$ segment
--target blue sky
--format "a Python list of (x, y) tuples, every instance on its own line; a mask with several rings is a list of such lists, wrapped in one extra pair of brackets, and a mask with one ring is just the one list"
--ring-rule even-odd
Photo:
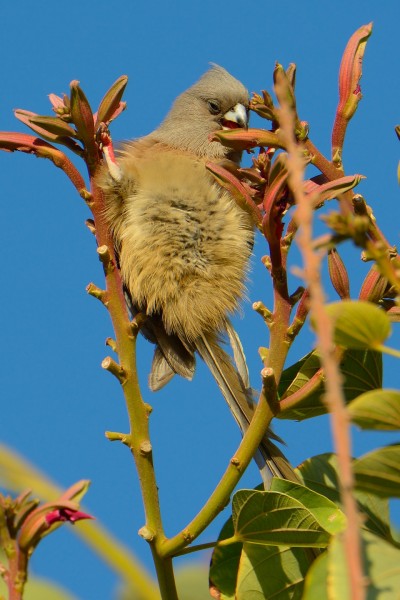
[[(366, 51), (362, 87), (364, 97), (350, 128), (344, 154), (346, 172), (368, 175), (359, 189), (374, 208), (379, 223), (392, 244), (398, 244), (399, 228), (398, 188), (396, 173), (400, 147), (392, 128), (400, 121), (399, 53), (398, 30), (400, 14), (399, 0), (387, 0), (380, 6), (369, 0), (327, 2), (322, 0), (245, 3), (235, 0), (219, 5), (212, 0), (138, 3), (125, 0), (117, 3), (84, 0), (66, 5), (45, 0), (34, 4), (25, 0), (1, 4), (1, 130), (25, 130), (12, 114), (12, 108), (22, 108), (43, 114), (51, 114), (46, 94), (68, 92), (69, 81), (77, 78), (94, 107), (115, 78), (126, 73), (130, 80), (125, 97), (129, 108), (112, 127), (113, 139), (127, 139), (147, 134), (159, 124), (175, 97), (207, 70), (209, 61), (223, 65), (252, 91), (270, 88), (274, 61), (297, 64), (297, 94), (300, 117), (310, 123), (311, 139), (329, 154), (330, 133), (337, 100), (337, 74), (343, 49), (353, 31), (372, 20), (375, 26)], [(2, 347), (0, 378), (2, 401), (0, 441), (14, 447), (64, 487), (83, 477), (93, 481), (85, 503), (94, 515), (137, 553), (150, 569), (150, 552), (136, 532), (143, 524), (141, 499), (132, 461), (126, 447), (106, 442), (104, 430), (126, 431), (127, 421), (122, 394), (114, 379), (99, 366), (107, 351), (103, 340), (113, 332), (105, 309), (84, 292), (90, 280), (101, 286), (103, 281), (93, 238), (84, 225), (89, 212), (63, 173), (46, 161), (23, 155), (0, 154), (2, 213), (2, 285), (0, 320)], [(241, 437), (206, 369), (200, 365), (194, 382), (176, 381), (154, 396), (145, 386), (153, 348), (141, 341), (139, 365), (145, 398), (154, 407), (151, 422), (155, 460), (167, 534), (174, 534), (187, 523), (212, 491)], [(116, 579), (70, 532), (61, 531), (41, 544), (33, 563), (35, 572), (62, 582), (82, 600), (113, 597)], [(268, 345), (268, 335), (259, 316), (252, 313), (251, 302), (261, 299), (270, 306), (272, 290), (259, 259), (267, 251), (260, 238), (256, 246), (247, 300), (243, 307), (243, 317), (235, 320), (248, 357), (253, 385), (257, 388), (260, 366), (256, 348)], [(327, 418), (308, 423), (278, 423), (276, 430), (287, 442), (287, 454), (294, 464), (332, 448)], [(356, 454), (397, 437), (356, 434), (354, 444)], [(359, 260), (358, 251), (346, 250), (351, 262), (355, 296), (366, 270)], [(292, 362), (310, 350), (314, 340), (306, 325), (306, 333), (293, 349)], [(387, 360), (385, 385), (397, 386), (398, 362)], [(251, 467), (243, 479), (243, 488), (258, 484), (257, 468)], [(214, 540), (225, 517), (221, 517), (202, 539)], [(400, 338), (396, 331), (390, 343), (398, 345)]]

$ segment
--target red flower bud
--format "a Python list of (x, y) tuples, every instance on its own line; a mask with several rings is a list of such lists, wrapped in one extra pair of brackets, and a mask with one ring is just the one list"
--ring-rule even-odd
[(341, 299), (346, 299), (350, 298), (350, 291), (348, 274), (345, 266), (339, 254), (334, 247), (328, 254), (328, 265), (329, 275), (333, 286), (336, 291)]

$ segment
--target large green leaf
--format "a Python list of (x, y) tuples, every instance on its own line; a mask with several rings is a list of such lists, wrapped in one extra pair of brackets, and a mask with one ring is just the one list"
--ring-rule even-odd
[(301, 600), (305, 576), (309, 567), (309, 563), (304, 548), (292, 548), (281, 546), (263, 546), (245, 543), (243, 547), (238, 574), (235, 600)]
[[(400, 550), (387, 542), (367, 531), (362, 531), (362, 547), (363, 569), (366, 579), (366, 600), (393, 600), (399, 597), (400, 581)], [(352, 600), (348, 579), (348, 566), (343, 541), (340, 536), (334, 536), (327, 551), (315, 561), (306, 577), (303, 600), (340, 600)]]
[(382, 344), (391, 333), (391, 327), (390, 320), (386, 313), (375, 304), (363, 301), (341, 300), (343, 301), (333, 303), (326, 306), (326, 310), (333, 322), (335, 343), (345, 348), (354, 349), (380, 349)]
[(375, 389), (360, 395), (349, 405), (348, 410), (352, 421), (363, 429), (400, 430), (400, 392), (392, 389)]
[(314, 562), (307, 574), (303, 586), (304, 591), (302, 600), (333, 600), (328, 595), (327, 585), (328, 565), (328, 556), (327, 552), (323, 552)]
[[(210, 582), (210, 590), (214, 591), (214, 597), (218, 597), (222, 600), (235, 600), (235, 593), (239, 566), (243, 544), (239, 542), (223, 546), (216, 546), (213, 552), (212, 557), (209, 576)], [(221, 540), (227, 539), (232, 537), (234, 533), (232, 518), (230, 517), (222, 529), (218, 539)]]
[(353, 461), (353, 469), (355, 476), (357, 488), (363, 490), (385, 497), (400, 497), (400, 444), (394, 444), (373, 451)]
[[(224, 546), (217, 546), (213, 553), (210, 570), (210, 588), (214, 595), (221, 600), (235, 600), (239, 598), (250, 598), (252, 592), (257, 593), (259, 598), (278, 600), (297, 600), (301, 597), (304, 577), (314, 557), (310, 555), (311, 550), (306, 548), (290, 548), (286, 546), (265, 546), (257, 544), (248, 544), (237, 543)], [(233, 525), (231, 517), (222, 529), (219, 539), (225, 539), (233, 536)]]
[[(366, 350), (347, 350), (344, 354), (340, 366), (341, 372), (344, 378), (343, 387), (346, 401), (349, 402), (363, 393), (382, 386), (382, 353)], [(306, 356), (283, 372), (279, 388), (282, 400), (306, 388), (311, 379), (320, 368), (318, 354), (315, 350)], [(324, 388), (322, 380), (316, 389), (304, 394), (295, 407), (284, 410), (277, 414), (277, 418), (301, 420), (327, 413), (327, 408), (322, 399)]]
[(334, 534), (343, 530), (346, 526), (346, 519), (343, 513), (333, 501), (309, 488), (293, 482), (279, 478), (273, 478), (271, 487), (271, 491), (275, 491), (285, 494), (298, 501), (309, 510), (320, 526), (328, 532)]
[[(311, 458), (303, 462), (296, 471), (300, 478), (306, 486), (323, 495), (330, 499), (336, 503), (340, 503), (339, 481), (337, 475), (337, 457), (333, 454), (326, 453)], [(363, 527), (375, 534), (391, 542), (393, 540), (390, 527), (389, 507), (387, 499), (379, 497), (371, 493), (356, 489), (355, 493), (358, 503), (358, 507), (363, 517)]]
[[(296, 600), (301, 598), (305, 574), (315, 557), (315, 552), (312, 548), (288, 547), (292, 543), (303, 545), (302, 532), (312, 530), (312, 535), (325, 530), (331, 533), (342, 530), (345, 525), (344, 515), (333, 502), (318, 493), (299, 484), (275, 478), (270, 492), (243, 490), (236, 493), (233, 500), (233, 518), (228, 521), (221, 532), (220, 539), (235, 539), (241, 526), (240, 535), (243, 542), (217, 546), (214, 551), (210, 571), (211, 589), (214, 595), (222, 600), (247, 600), (252, 598), (280, 600)], [(286, 545), (270, 545), (272, 538), (285, 540)], [(318, 543), (324, 546), (325, 538)], [(282, 532), (278, 531), (282, 525)]]
[(315, 547), (320, 548), (326, 546), (329, 541), (330, 535), (319, 523), (310, 511), (302, 503), (287, 495), (276, 492), (265, 492), (250, 490), (239, 490), (234, 496), (232, 504), (233, 511), (234, 541), (239, 541), (259, 544), (284, 545), (295, 547)]

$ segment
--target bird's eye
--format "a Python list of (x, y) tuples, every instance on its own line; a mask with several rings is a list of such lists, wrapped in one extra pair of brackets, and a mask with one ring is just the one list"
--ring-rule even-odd
[(221, 111), (221, 106), (219, 102), (216, 100), (212, 99), (207, 101), (208, 108), (210, 113), (216, 115), (220, 113)]

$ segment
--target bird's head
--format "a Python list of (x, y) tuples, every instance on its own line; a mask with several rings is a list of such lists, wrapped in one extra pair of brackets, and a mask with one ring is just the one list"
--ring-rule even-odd
[(248, 112), (249, 97), (246, 88), (236, 79), (220, 66), (214, 65), (196, 83), (177, 98), (167, 116), (161, 125), (153, 134), (161, 141), (175, 148), (184, 150), (211, 160), (229, 158), (237, 161), (241, 158), (218, 142), (210, 142), (209, 136), (217, 130), (225, 129), (248, 128)]

